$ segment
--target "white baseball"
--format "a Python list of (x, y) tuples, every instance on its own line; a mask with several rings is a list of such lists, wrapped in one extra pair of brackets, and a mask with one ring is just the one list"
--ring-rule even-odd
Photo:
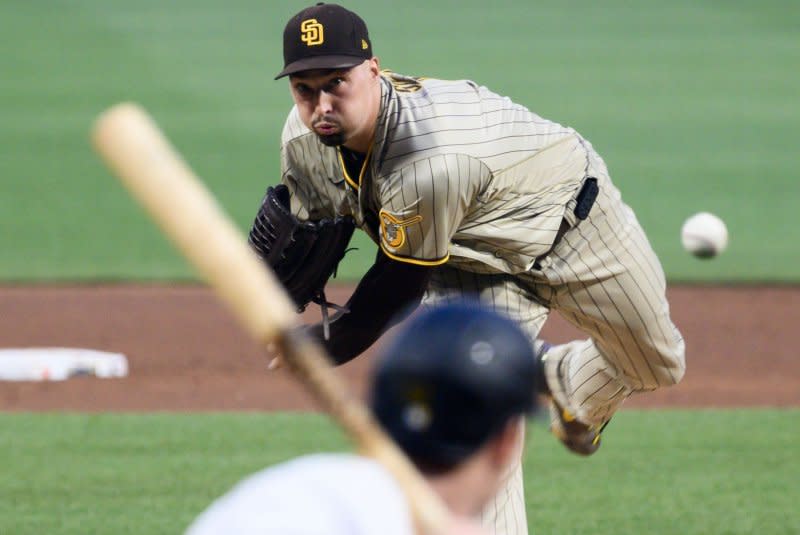
[(700, 212), (690, 217), (684, 222), (681, 232), (681, 238), (683, 246), (690, 253), (700, 258), (712, 258), (721, 253), (726, 249), (728, 242), (728, 232), (725, 223), (717, 216), (708, 212)]

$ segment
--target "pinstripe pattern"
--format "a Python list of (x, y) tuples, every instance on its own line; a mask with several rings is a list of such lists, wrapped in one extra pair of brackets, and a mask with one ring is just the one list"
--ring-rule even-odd
[[(629, 395), (677, 383), (685, 372), (683, 339), (670, 320), (663, 271), (638, 221), (611, 181), (605, 165), (589, 143), (573, 130), (542, 118), (524, 108), (469, 81), (418, 80), (388, 73), (382, 80), (381, 111), (365, 181), (359, 189), (347, 184), (333, 148), (323, 146), (301, 123), (295, 110), (290, 114), (282, 137), (282, 180), (292, 192), (292, 210), (301, 217), (316, 218), (349, 213), (389, 256), (398, 260), (437, 266), (423, 302), (428, 305), (472, 295), (520, 322), (534, 339), (553, 309), (587, 334), (587, 339), (552, 347), (546, 362), (546, 377), (555, 400), (586, 424), (603, 424)], [(483, 517), (500, 534), (519, 535), (527, 533), (519, 462), (514, 474)], [(587, 219), (579, 222), (573, 213), (576, 195), (586, 176), (596, 177), (601, 192)], [(368, 214), (380, 215), (381, 229), (367, 226)], [(553, 247), (562, 220), (571, 227)]]
[(503, 485), (494, 497), (484, 508), (481, 514), (481, 521), (482, 525), (496, 535), (528, 535), (528, 530), (524, 492), (524, 486), (521, 459), (523, 451), (525, 424), (525, 420), (521, 417), (519, 424), (521, 431), (512, 464), (508, 466), (504, 475), (505, 480)]
[(543, 261), (541, 273), (536, 276), (535, 289), (546, 296), (550, 307), (559, 310), (565, 318), (588, 334), (592, 339), (554, 347), (548, 355), (550, 377), (554, 376), (554, 366), (560, 366), (565, 375), (562, 384), (549, 383), (557, 400), (580, 420), (589, 423), (600, 423), (608, 419), (627, 396), (634, 392), (650, 391), (677, 383), (685, 372), (683, 339), (669, 317), (669, 307), (665, 297), (666, 284), (662, 268), (632, 210), (621, 202), (607, 175), (601, 175), (601, 193), (590, 217), (568, 232), (549, 257)]
[(528, 529), (524, 494), (522, 465), (518, 460), (513, 466), (504, 485), (493, 499), (484, 509), (481, 515), (481, 523), (493, 533), (497, 535), (528, 535)]
[[(436, 268), (436, 272), (423, 301), (423, 306), (428, 307), (450, 302), (457, 302), (467, 297), (477, 299), (493, 307), (519, 322), (528, 333), (537, 333), (547, 318), (548, 310), (545, 306), (536, 305), (535, 297), (519, 277), (500, 273), (482, 274), (455, 269), (449, 263)], [(482, 523), (497, 535), (527, 535), (528, 530), (523, 483), (521, 459), (522, 450), (520, 444), (520, 451), (503, 486), (492, 501), (488, 503), (482, 514)]]
[(403, 241), (397, 245), (385, 236), (379, 242), (384, 251), (398, 259), (436, 264), (451, 258), (468, 269), (517, 273), (529, 270), (537, 257), (548, 249), (563, 218), (565, 207), (585, 176), (587, 153), (582, 139), (574, 130), (544, 119), (524, 108), (469, 81), (426, 80), (417, 86), (419, 90), (410, 92), (397, 91), (390, 80), (416, 82), (398, 75), (383, 78), (382, 110), (369, 166), (369, 191), (355, 191), (346, 183), (334, 149), (323, 146), (301, 122), (295, 109), (289, 116), (282, 137), (282, 180), (293, 193), (293, 210), (299, 217), (313, 219), (351, 213), (361, 228), (367, 230), (365, 212), (383, 210), (399, 223), (422, 218), (402, 228)]

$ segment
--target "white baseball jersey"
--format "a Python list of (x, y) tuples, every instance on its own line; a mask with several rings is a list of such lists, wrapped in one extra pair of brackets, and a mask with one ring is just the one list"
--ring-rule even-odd
[(264, 470), (246, 478), (199, 515), (185, 533), (189, 535), (411, 535), (415, 533), (408, 505), (402, 492), (391, 475), (378, 463), (368, 458), (345, 454), (319, 454), (302, 457)]
[[(559, 404), (585, 423), (598, 425), (608, 420), (628, 395), (678, 383), (685, 371), (683, 339), (670, 319), (663, 270), (632, 210), (624, 204), (600, 156), (575, 130), (542, 118), (525, 108), (470, 81), (421, 80), (385, 72), (382, 81), (382, 101), (375, 139), (359, 176), (348, 176), (340, 150), (325, 146), (302, 123), (295, 109), (289, 115), (282, 136), (282, 180), (292, 192), (292, 210), (300, 217), (314, 219), (350, 214), (391, 259), (436, 267), (423, 303), (461, 299), (468, 293), (519, 321), (534, 338), (553, 308), (588, 335), (587, 339), (557, 346), (547, 353), (546, 372), (549, 388)], [(498, 533), (526, 534), (526, 525), (505, 526), (499, 519), (524, 518), (521, 478), (511, 478), (506, 493), (519, 499), (500, 500), (484, 517), (492, 519)], [(580, 220), (574, 212), (578, 192), (588, 177), (596, 179), (600, 192), (586, 219)], [(557, 242), (556, 237), (562, 224), (569, 228)]]

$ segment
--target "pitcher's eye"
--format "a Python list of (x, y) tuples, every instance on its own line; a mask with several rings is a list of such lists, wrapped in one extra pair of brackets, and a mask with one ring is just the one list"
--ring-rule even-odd
[(295, 90), (300, 96), (304, 96), (304, 97), (308, 96), (312, 94), (312, 91), (310, 87), (305, 84), (300, 83), (295, 85)]
[(336, 77), (336, 78), (331, 79), (326, 85), (324, 90), (327, 92), (330, 92), (334, 90), (341, 84), (344, 82), (344, 79), (340, 77)]

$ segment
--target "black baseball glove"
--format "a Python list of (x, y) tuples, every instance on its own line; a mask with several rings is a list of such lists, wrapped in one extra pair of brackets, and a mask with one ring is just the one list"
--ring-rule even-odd
[(285, 185), (269, 187), (249, 233), (249, 242), (262, 259), (272, 268), (301, 312), (312, 301), (322, 306), (324, 319), (327, 320), (327, 307), (341, 308), (326, 301), (324, 293), (325, 284), (336, 269), (344, 254), (355, 228), (355, 222), (351, 216), (339, 216), (332, 219), (302, 222), (290, 212), (289, 191)]

